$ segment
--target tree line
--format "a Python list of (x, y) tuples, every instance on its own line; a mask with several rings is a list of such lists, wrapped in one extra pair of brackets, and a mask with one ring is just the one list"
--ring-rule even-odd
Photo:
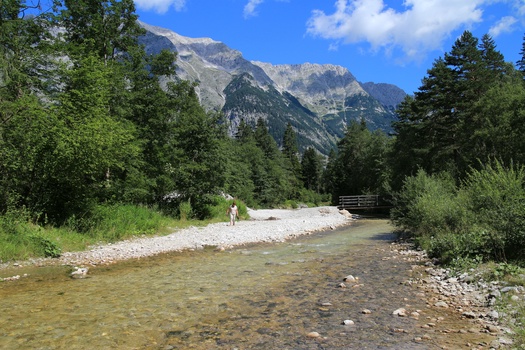
[[(61, 224), (73, 217), (88, 216), (97, 205), (121, 203), (156, 207), (171, 215), (178, 216), (180, 204), (190, 205), (192, 215), (197, 218), (210, 217), (210, 206), (216, 195), (227, 193), (254, 207), (272, 207), (288, 201), (318, 203), (325, 198), (321, 178), (324, 165), (322, 157), (312, 149), (308, 149), (303, 157), (299, 154), (295, 132), (289, 123), (285, 131), (282, 150), (268, 132), (268, 127), (262, 119), (255, 125), (241, 124), (235, 138), (228, 137), (226, 121), (220, 113), (206, 111), (200, 104), (195, 90), (196, 84), (176, 78), (176, 53), (163, 51), (156, 55), (148, 55), (137, 39), (146, 32), (139, 26), (133, 0), (55, 0), (46, 11), (40, 1), (31, 6), (20, 0), (5, 0), (0, 5), (0, 214), (23, 208), (35, 222)], [(165, 77), (175, 78), (164, 86), (160, 82)]]

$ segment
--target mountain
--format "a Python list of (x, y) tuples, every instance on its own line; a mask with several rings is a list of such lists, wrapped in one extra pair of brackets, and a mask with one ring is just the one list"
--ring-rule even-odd
[(258, 118), (263, 118), (268, 125), (270, 133), (280, 145), (286, 126), (289, 121), (296, 132), (300, 149), (312, 146), (324, 154), (328, 153), (344, 135), (345, 127), (351, 120), (359, 121), (363, 118), (371, 130), (380, 129), (390, 133), (392, 121), (396, 120), (395, 108), (406, 96), (403, 90), (391, 84), (359, 83), (349, 70), (340, 66), (326, 64), (322, 65), (309, 63), (289, 65), (274, 65), (267, 63), (246, 60), (239, 51), (230, 48), (224, 43), (207, 38), (190, 38), (182, 36), (170, 30), (140, 22), (146, 33), (140, 40), (145, 46), (147, 53), (155, 54), (165, 49), (178, 53), (177, 66), (177, 78), (198, 82), (197, 92), (203, 106), (209, 110), (223, 111), (229, 123), (229, 131), (231, 135), (235, 134), (241, 119), (254, 126)]

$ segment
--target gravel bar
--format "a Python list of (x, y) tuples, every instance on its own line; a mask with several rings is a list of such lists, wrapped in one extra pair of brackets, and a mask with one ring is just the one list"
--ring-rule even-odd
[(51, 265), (93, 266), (113, 263), (119, 261), (151, 256), (167, 252), (180, 251), (190, 249), (201, 249), (207, 246), (216, 246), (219, 250), (249, 243), (266, 242), (281, 242), (298, 236), (331, 229), (351, 223), (356, 218), (345, 210), (340, 210), (336, 207), (324, 206), (312, 208), (289, 209), (247, 210), (251, 219), (238, 221), (235, 226), (230, 226), (228, 222), (210, 224), (204, 227), (192, 227), (177, 230), (170, 234), (163, 236), (144, 237), (91, 247), (87, 251), (73, 252), (64, 252), (60, 258), (41, 258), (28, 261), (0, 265), (0, 269), (15, 265), (35, 265), (40, 266)]

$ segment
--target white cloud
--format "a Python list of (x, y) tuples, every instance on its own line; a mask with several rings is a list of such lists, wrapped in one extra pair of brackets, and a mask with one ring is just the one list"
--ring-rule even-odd
[(406, 60), (420, 60), (428, 51), (440, 49), (445, 39), (458, 29), (467, 28), (482, 21), (482, 5), (492, 0), (404, 0), (403, 4), (404, 8), (400, 11), (388, 7), (383, 0), (337, 0), (334, 14), (327, 14), (319, 10), (314, 10), (307, 24), (307, 32), (311, 35), (327, 39), (341, 40), (347, 43), (369, 43), (373, 51), (383, 50), (386, 54), (390, 54), (392, 50), (398, 48), (402, 50)]
[(510, 33), (514, 31), (514, 26), (518, 21), (515, 17), (511, 16), (508, 16), (501, 18), (496, 24), (489, 29), (489, 35), (494, 38), (498, 36), (503, 33)]
[(249, 2), (245, 5), (243, 13), (245, 19), (246, 18), (256, 16), (257, 14), (256, 10), (257, 6), (264, 2), (264, 0), (249, 0)]
[(519, 16), (525, 16), (525, 1), (523, 0), (514, 0), (513, 2), (513, 6), (515, 10)]
[(163, 14), (167, 12), (172, 6), (177, 11), (181, 11), (185, 8), (186, 0), (134, 0), (137, 7), (146, 10), (153, 10), (158, 13)]

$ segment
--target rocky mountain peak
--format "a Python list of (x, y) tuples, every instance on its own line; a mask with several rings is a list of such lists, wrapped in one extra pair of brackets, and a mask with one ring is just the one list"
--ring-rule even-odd
[(372, 129), (381, 128), (389, 131), (391, 122), (395, 117), (394, 110), (406, 94), (400, 89), (392, 85), (383, 85), (371, 83), (361, 85), (349, 70), (338, 65), (309, 63), (276, 65), (257, 61), (247, 61), (240, 51), (232, 49), (223, 43), (209, 38), (188, 38), (167, 29), (138, 22), (148, 33), (139, 39), (149, 53), (155, 54), (165, 49), (178, 53), (177, 78), (199, 82), (196, 89), (202, 104), (207, 110), (221, 110), (230, 122), (230, 126), (238, 125), (241, 118), (254, 123), (257, 118), (264, 118), (269, 126), (270, 132), (278, 142), (287, 123), (291, 122), (300, 137), (303, 148), (309, 143), (325, 154), (334, 146), (338, 138), (342, 137), (347, 123), (353, 119), (358, 120), (365, 119)]

